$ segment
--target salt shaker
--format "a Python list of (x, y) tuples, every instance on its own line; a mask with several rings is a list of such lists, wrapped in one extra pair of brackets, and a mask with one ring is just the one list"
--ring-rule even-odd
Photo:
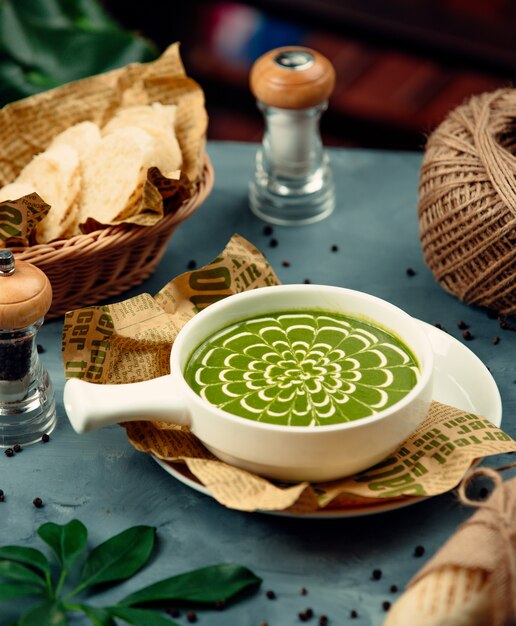
[(277, 224), (307, 224), (321, 220), (333, 211), (335, 204), (334, 184), (328, 156), (323, 147), (319, 130), (319, 120), (335, 85), (335, 70), (327, 58), (312, 49), (301, 47), (282, 47), (270, 51), (259, 58), (252, 67), (250, 75), (250, 87), (265, 118), (265, 130), (262, 144), (257, 153), (254, 176), (250, 183), (249, 198), (251, 210), (264, 220)]
[(49, 433), (54, 429), (56, 421), (56, 413), (53, 387), (47, 371), (42, 367), (36, 347), (36, 335), (50, 306), (52, 299), (52, 291), (50, 283), (46, 275), (31, 263), (16, 261), (11, 251), (7, 249), (0, 249), (0, 447), (10, 447), (16, 444), (24, 445), (39, 441), (44, 433)]

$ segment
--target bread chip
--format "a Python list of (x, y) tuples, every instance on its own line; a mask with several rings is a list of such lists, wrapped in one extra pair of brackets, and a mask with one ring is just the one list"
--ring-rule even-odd
[(69, 145), (63, 144), (50, 148), (34, 157), (20, 173), (15, 182), (25, 184), (32, 187), (45, 202), (49, 204), (51, 208), (46, 216), (38, 225), (36, 229), (37, 242), (44, 243), (60, 238), (69, 227), (75, 217), (72, 208), (77, 199), (80, 187), (79, 162), (79, 156), (77, 151)]
[(156, 139), (156, 143), (152, 165), (158, 167), (162, 174), (166, 176), (179, 169), (182, 163), (182, 154), (175, 133), (174, 128), (176, 105), (164, 105), (160, 103), (154, 103), (150, 105), (142, 105), (123, 108), (118, 110), (112, 119), (102, 128), (102, 133), (106, 136), (118, 129), (130, 126), (136, 126), (144, 130)]
[(140, 128), (128, 126), (116, 130), (102, 138), (83, 165), (82, 188), (80, 198), (80, 223), (85, 222), (89, 216), (104, 225), (122, 219), (138, 208), (147, 174), (154, 150), (156, 141), (151, 135)]
[(89, 121), (86, 121), (73, 125), (54, 137), (49, 147), (65, 144), (75, 148), (79, 155), (81, 162), (85, 160), (101, 139), (101, 134), (99, 126), (93, 122)]
[(36, 191), (33, 186), (27, 184), (15, 182), (13, 182), (6, 185), (0, 189), (0, 202), (17, 200)]

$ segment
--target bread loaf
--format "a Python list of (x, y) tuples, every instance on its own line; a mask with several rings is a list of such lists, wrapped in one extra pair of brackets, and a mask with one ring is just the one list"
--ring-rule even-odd
[[(468, 474), (458, 487), (458, 495), (461, 503), (478, 508), (475, 514), (465, 521), (439, 551), (424, 566), (409, 583), (407, 590), (390, 610), (384, 626), (516, 626), (516, 477), (503, 482), (497, 471), (490, 468), (481, 467)], [(465, 492), (474, 478), (479, 476), (489, 477), (495, 486), (488, 498), (473, 500)]]
[(407, 590), (391, 608), (383, 626), (489, 626), (491, 622), (491, 603), (493, 590), (489, 574), (485, 570), (461, 568), (449, 565), (430, 573), (419, 580)]

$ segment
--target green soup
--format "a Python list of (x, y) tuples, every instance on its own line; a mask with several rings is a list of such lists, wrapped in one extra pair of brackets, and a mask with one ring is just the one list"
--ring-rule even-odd
[(419, 375), (418, 363), (412, 352), (398, 337), (366, 321), (332, 312), (304, 310), (300, 311), (283, 311), (246, 319), (221, 329), (203, 342), (191, 355), (185, 371), (186, 381), (195, 392), (210, 403), (240, 417), (263, 422), (293, 426), (319, 426), (345, 422), (371, 416), (399, 401), (416, 385)]

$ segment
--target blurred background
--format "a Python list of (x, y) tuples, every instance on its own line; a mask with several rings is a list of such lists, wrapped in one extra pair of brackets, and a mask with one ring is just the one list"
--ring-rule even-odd
[(427, 133), (441, 121), (448, 111), (472, 94), (512, 85), (516, 74), (516, 3), (512, 0), (261, 0), (241, 2), (147, 0), (143, 3), (128, 3), (123, 0), (104, 0), (105, 7), (124, 25), (147, 36), (161, 49), (174, 40), (182, 41), (182, 54), (189, 75), (200, 82), (206, 93), (210, 119), (210, 137), (219, 139), (260, 140), (262, 123), (248, 88), (248, 71), (256, 58), (273, 47), (284, 45), (305, 45), (317, 49), (331, 60), (336, 70), (337, 86), (321, 124), (324, 138), (328, 144), (388, 148), (422, 149)]
[(320, 126), (326, 145), (422, 150), (428, 133), (455, 107), (471, 95), (513, 85), (516, 74), (516, 2), (512, 0), (256, 0), (241, 2), (150, 0), (135, 3), (119, 0), (0, 0), (0, 98), (3, 102), (135, 60), (150, 60), (175, 41), (180, 41), (182, 57), (188, 74), (199, 82), (205, 91), (210, 122), (209, 139), (260, 141), (264, 125), (248, 86), (250, 65), (264, 52), (281, 45), (304, 45), (315, 48), (330, 59), (337, 73), (337, 85)]

